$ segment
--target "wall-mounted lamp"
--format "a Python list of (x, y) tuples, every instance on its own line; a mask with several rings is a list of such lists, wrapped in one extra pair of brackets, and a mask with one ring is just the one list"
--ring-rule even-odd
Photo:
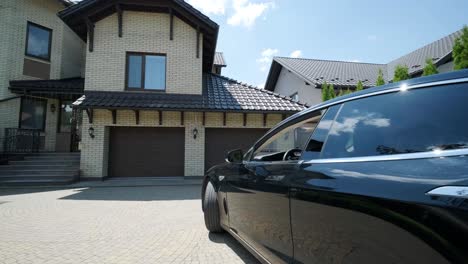
[(55, 104), (51, 104), (50, 106), (50, 110), (53, 114), (54, 112), (55, 114), (56, 108)]
[(192, 132), (194, 139), (196, 139), (198, 134), (198, 132), (197, 128), (194, 128)]
[(94, 129), (95, 128), (91, 127), (88, 129), (88, 133), (90, 137), (90, 138), (94, 139), (95, 137), (94, 133)]

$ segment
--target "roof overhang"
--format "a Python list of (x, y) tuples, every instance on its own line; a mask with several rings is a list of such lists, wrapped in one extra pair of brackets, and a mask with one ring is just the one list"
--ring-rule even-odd
[(94, 23), (121, 10), (146, 12), (167, 13), (171, 13), (195, 29), (199, 29), (203, 36), (203, 68), (205, 72), (211, 71), (215, 54), (219, 29), (219, 25), (187, 3), (183, 0), (84, 0), (60, 12), (58, 15), (82, 40), (87, 41), (87, 21)]
[(10, 81), (9, 90), (13, 93), (21, 95), (27, 95), (44, 97), (49, 98), (56, 98), (69, 99), (76, 98), (84, 94), (84, 78), (68, 78), (70, 79), (48, 80), (28, 80)]

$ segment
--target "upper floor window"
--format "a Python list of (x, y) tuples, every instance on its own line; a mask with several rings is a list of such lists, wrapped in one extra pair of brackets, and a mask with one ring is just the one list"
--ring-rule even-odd
[(130, 90), (130, 89), (153, 90), (161, 91), (165, 90), (166, 86), (166, 56), (162, 54), (129, 53), (127, 53), (126, 80), (126, 88)]
[(52, 30), (48, 28), (41, 26), (31, 22), (28, 22), (27, 26), (26, 47), (26, 55), (29, 56), (49, 61), (51, 56)]

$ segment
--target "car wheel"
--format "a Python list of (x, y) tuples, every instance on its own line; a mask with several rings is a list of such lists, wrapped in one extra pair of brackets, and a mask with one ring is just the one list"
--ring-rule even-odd
[(216, 192), (212, 183), (208, 182), (206, 186), (203, 203), (205, 225), (207, 229), (211, 232), (222, 232), (223, 230), (220, 224), (219, 207), (217, 196), (217, 192)]

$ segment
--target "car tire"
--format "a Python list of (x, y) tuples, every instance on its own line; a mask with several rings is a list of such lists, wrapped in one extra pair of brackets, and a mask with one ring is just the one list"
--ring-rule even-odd
[(212, 183), (208, 182), (206, 186), (203, 203), (205, 225), (208, 230), (215, 233), (223, 232), (220, 222), (219, 210), (219, 206), (217, 196), (217, 192), (216, 192)]

